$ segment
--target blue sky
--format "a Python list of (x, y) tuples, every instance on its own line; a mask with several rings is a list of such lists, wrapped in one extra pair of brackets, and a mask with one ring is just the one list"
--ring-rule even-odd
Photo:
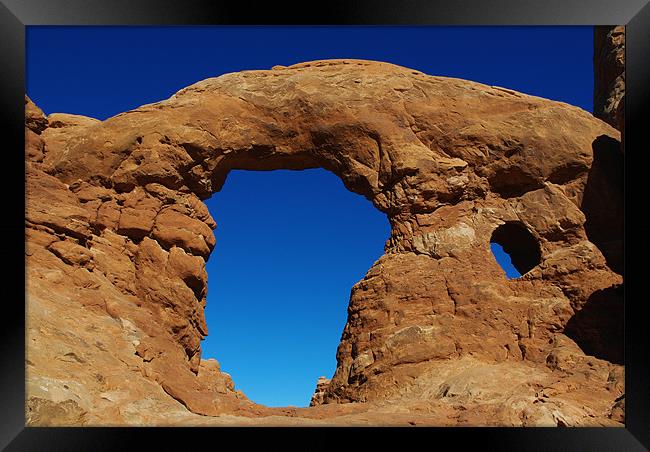
[[(462, 78), (565, 102), (591, 111), (593, 86), (593, 27), (48, 27), (29, 27), (27, 31), (26, 92), (46, 113), (65, 112), (103, 119), (144, 104), (166, 99), (181, 88), (204, 79), (239, 70), (264, 69), (311, 60), (333, 58), (355, 58), (385, 61), (413, 68), (429, 74)], [(336, 176), (323, 170), (230, 173), (223, 190), (206, 202), (218, 225), (216, 233), (217, 245), (208, 262), (209, 288), (206, 315), (210, 334), (203, 344), (204, 357), (215, 357), (233, 377), (236, 385), (254, 401), (272, 406), (307, 405), (319, 375), (332, 376), (336, 364), (335, 353), (345, 321), (350, 290), (380, 255), (389, 233), (388, 220), (364, 198), (347, 191)], [(494, 245), (493, 250), (511, 277), (517, 275), (502, 254)]]

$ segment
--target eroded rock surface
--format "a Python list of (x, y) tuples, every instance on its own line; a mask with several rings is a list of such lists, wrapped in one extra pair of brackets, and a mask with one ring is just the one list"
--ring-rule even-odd
[(315, 391), (310, 401), (310, 406), (314, 406), (323, 404), (324, 400), (324, 396), (328, 386), (331, 380), (325, 377), (326, 376), (322, 376), (318, 379)]
[(594, 26), (594, 67), (595, 71), (594, 90), (594, 115), (602, 119), (623, 132), (625, 84), (625, 25), (617, 26)]
[[(211, 425), (215, 424), (428, 425), (622, 425), (624, 401), (621, 277), (603, 253), (617, 253), (615, 240), (591, 240), (585, 226), (597, 231), (611, 219), (588, 198), (609, 180), (607, 170), (594, 171), (594, 161), (618, 150), (619, 131), (577, 107), (463, 80), (432, 76), (390, 64), (357, 60), (331, 60), (222, 75), (187, 87), (168, 99), (100, 121), (73, 115), (45, 115), (26, 99), (27, 225), (28, 417), (29, 425)], [(338, 174), (347, 188), (366, 197), (389, 218), (392, 230), (383, 255), (352, 290), (347, 321), (337, 352), (337, 369), (331, 381), (321, 381), (311, 408), (267, 408), (248, 401), (214, 360), (201, 360), (200, 340), (208, 333), (204, 314), (207, 286), (205, 261), (215, 246), (215, 223), (202, 201), (221, 188), (230, 169), (303, 169), (321, 167)], [(532, 269), (516, 280), (508, 280), (489, 250), (494, 231), (505, 224), (521, 229), (537, 247)]]

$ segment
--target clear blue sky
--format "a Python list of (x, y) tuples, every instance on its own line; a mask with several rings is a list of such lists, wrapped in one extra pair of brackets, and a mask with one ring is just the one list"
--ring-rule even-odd
[[(263, 69), (316, 59), (355, 58), (388, 61), (434, 75), (451, 76), (509, 88), (592, 110), (593, 72), (593, 27), (31, 27), (27, 27), (27, 93), (47, 114), (60, 111), (103, 119), (144, 104), (166, 99), (180, 89), (199, 80), (238, 70)], [(336, 364), (335, 353), (345, 321), (350, 290), (380, 255), (389, 233), (388, 221), (365, 199), (347, 191), (337, 177), (323, 170), (230, 173), (223, 190), (206, 202), (218, 225), (216, 232), (217, 246), (207, 265), (209, 280), (207, 319), (210, 336), (203, 342), (204, 357), (215, 357), (233, 377), (237, 388), (243, 390), (252, 400), (272, 406), (307, 405), (319, 375), (332, 376)], [(496, 246), (492, 248), (510, 278), (519, 276)]]

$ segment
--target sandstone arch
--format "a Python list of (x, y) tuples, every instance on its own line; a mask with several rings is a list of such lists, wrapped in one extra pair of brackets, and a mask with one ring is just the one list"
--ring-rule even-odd
[[(185, 88), (166, 101), (145, 105), (102, 122), (72, 115), (44, 115), (26, 99), (28, 289), (30, 333), (36, 342), (44, 340), (43, 325), (60, 330), (34, 308), (80, 310), (113, 331), (121, 350), (96, 351), (82, 332), (71, 353), (82, 361), (104, 359), (114, 375), (138, 377), (138, 389), (115, 380), (107, 386), (120, 388), (123, 398), (116, 413), (100, 412), (106, 384), (86, 376), (75, 391), (61, 390), (83, 409), (90, 423), (112, 416), (120, 422), (144, 422), (133, 399), (145, 397), (167, 407), (167, 394), (195, 413), (210, 415), (229, 413), (251, 416), (297, 412), (256, 406), (236, 391), (215, 362), (200, 360), (200, 340), (207, 332), (203, 311), (207, 281), (203, 263), (214, 246), (214, 222), (201, 201), (220, 189), (230, 169), (272, 170), (322, 167), (337, 174), (348, 189), (363, 195), (389, 217), (392, 229), (384, 254), (352, 290), (347, 321), (337, 353), (338, 368), (320, 398), (326, 403), (365, 402), (300, 411), (302, 417), (330, 416), (391, 400), (437, 407), (432, 419), (451, 424), (474, 421), (454, 413), (458, 403), (477, 408), (472, 412), (497, 424), (555, 424), (558, 411), (565, 425), (616, 424), (607, 414), (622, 392), (622, 366), (586, 356), (562, 331), (594, 292), (622, 282), (586, 234), (582, 198), (593, 161), (593, 142), (602, 136), (619, 141), (620, 132), (576, 107), (474, 82), (433, 76), (389, 64), (358, 60), (330, 60), (223, 75)], [(507, 222), (523, 223), (540, 244), (541, 264), (516, 281), (507, 281), (491, 258), (489, 246), (492, 230)], [(58, 356), (69, 356), (62, 350), (49, 355), (30, 342), (34, 357), (30, 387), (32, 400), (59, 402), (36, 388), (43, 379), (55, 380), (75, 363), (46, 367)], [(552, 404), (533, 404), (539, 388), (553, 387)], [(517, 385), (517, 390), (489, 385), (493, 371)], [(579, 389), (569, 383), (577, 375), (585, 375)]]

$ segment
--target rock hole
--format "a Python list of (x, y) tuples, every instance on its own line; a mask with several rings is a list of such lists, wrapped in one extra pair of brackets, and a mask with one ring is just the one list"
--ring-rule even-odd
[(215, 232), (216, 245), (206, 265), (208, 284), (205, 314), (209, 333), (202, 344), (202, 359), (215, 358), (223, 371), (232, 376), (235, 386), (254, 402), (269, 406), (308, 407), (320, 375), (331, 378), (336, 367), (336, 352), (347, 318), (347, 312), (352, 286), (363, 278), (370, 267), (383, 253), (384, 243), (391, 233), (388, 219), (363, 196), (348, 191), (337, 176), (323, 169), (257, 171), (233, 170), (228, 173), (223, 189), (205, 202), (217, 225)]
[(536, 266), (541, 262), (541, 252), (538, 242), (525, 226), (517, 222), (508, 222), (497, 227), (493, 232), (491, 238), (491, 249), (495, 258), (506, 274), (509, 279), (517, 278), (526, 273)]

